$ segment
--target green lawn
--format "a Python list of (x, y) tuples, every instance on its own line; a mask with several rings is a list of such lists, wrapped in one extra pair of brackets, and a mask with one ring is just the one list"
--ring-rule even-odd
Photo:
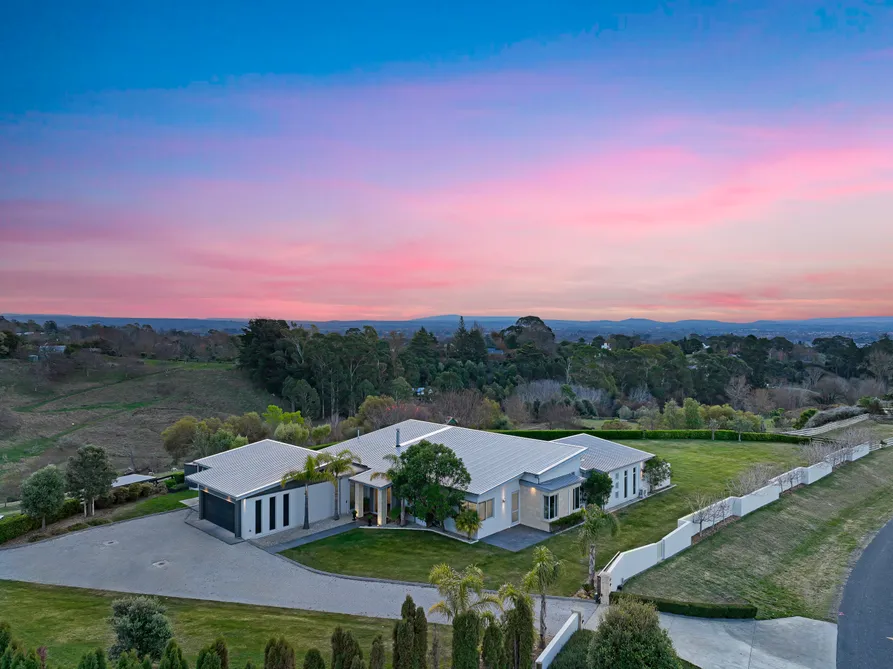
[[(427, 532), (372, 530), (358, 529), (283, 552), (287, 557), (316, 568), (340, 573), (425, 582), (432, 566), (445, 561), (457, 569), (475, 563), (484, 570), (488, 586), (495, 588), (506, 582), (518, 582), (530, 567), (533, 549), (513, 553), (482, 544), (468, 545)], [(758, 442), (729, 442), (693, 440), (630, 440), (628, 445), (660, 455), (673, 465), (673, 481), (676, 487), (618, 512), (622, 530), (616, 537), (603, 543), (598, 550), (598, 564), (603, 565), (617, 552), (655, 541), (674, 529), (678, 518), (687, 514), (686, 495), (697, 489), (720, 492), (726, 480), (754, 463), (771, 462), (789, 466), (800, 463), (796, 445)], [(586, 565), (576, 542), (576, 533), (572, 531), (548, 539), (545, 543), (565, 564), (563, 575), (553, 590), (553, 594), (572, 595), (586, 579)]]
[(846, 577), (848, 563), (865, 540), (893, 517), (893, 449), (885, 449), (842, 467), (817, 483), (784, 496), (778, 501), (736, 522), (691, 549), (629, 581), (623, 589), (640, 594), (692, 601), (727, 602), (746, 602), (758, 607), (760, 618), (799, 616), (836, 621), (838, 597)]
[(196, 497), (198, 492), (191, 490), (185, 490), (157, 496), (146, 499), (126, 508), (123, 508), (113, 514), (111, 520), (116, 521), (125, 520), (177, 509), (185, 509), (186, 507), (180, 503), (183, 500)]
[[(221, 635), (228, 641), (231, 667), (241, 669), (249, 659), (257, 666), (263, 666), (263, 647), (271, 636), (284, 636), (296, 647), (298, 667), (302, 663), (305, 652), (312, 647), (319, 649), (328, 664), (330, 656), (330, 634), (337, 625), (354, 632), (367, 658), (374, 637), (381, 633), (388, 643), (392, 635), (393, 621), (306, 611), (181, 599), (164, 599), (177, 639), (183, 648), (190, 664), (194, 664), (199, 649)], [(29, 647), (47, 646), (49, 665), (74, 667), (83, 653), (99, 646), (108, 648), (113, 640), (106, 622), (112, 600), (122, 595), (108, 592), (0, 581), (0, 619), (10, 623), (14, 637), (19, 638)], [(449, 666), (450, 633), (445, 628), (440, 635), (442, 653), (441, 666)], [(390, 643), (386, 644), (390, 664)]]

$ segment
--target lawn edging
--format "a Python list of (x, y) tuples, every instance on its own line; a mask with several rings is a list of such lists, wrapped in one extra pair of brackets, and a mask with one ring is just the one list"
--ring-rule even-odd
[(742, 517), (778, 500), (782, 493), (802, 485), (810, 485), (831, 474), (834, 469), (831, 463), (842, 464), (860, 459), (871, 453), (868, 443), (827, 455), (825, 460), (807, 467), (798, 467), (771, 479), (769, 484), (744, 496), (726, 498), (677, 520), (677, 528), (656, 542), (618, 553), (599, 573), (600, 592), (601, 598), (609, 598), (629, 579), (691, 547), (693, 537), (734, 517)]

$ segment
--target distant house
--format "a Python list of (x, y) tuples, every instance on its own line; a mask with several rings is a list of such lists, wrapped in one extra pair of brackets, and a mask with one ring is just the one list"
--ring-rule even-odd
[[(423, 440), (448, 446), (463, 462), (472, 480), (463, 492), (466, 506), (477, 509), (483, 523), (475, 536), (480, 539), (520, 524), (549, 532), (553, 522), (582, 508), (581, 486), (588, 471), (606, 466), (616, 481), (609, 507), (636, 500), (644, 485), (640, 468), (652, 454), (590, 437), (577, 444), (570, 441), (585, 434), (553, 442), (416, 420), (408, 420), (322, 449), (332, 454), (347, 448), (358, 457), (351, 471), (338, 480), (340, 514), (348, 517), (353, 509), (360, 517), (369, 512), (377, 525), (386, 525), (392, 508), (399, 508), (400, 501), (393, 495), (390, 481), (381, 475), (391, 466), (389, 457)], [(186, 482), (199, 489), (199, 515), (243, 538), (254, 538), (301, 526), (304, 513), (304, 493), (300, 483), (280, 484), (286, 472), (300, 470), (315, 451), (267, 439), (186, 464)], [(335, 510), (334, 484), (323, 482), (310, 485), (308, 498), (309, 522), (314, 523), (331, 517)], [(446, 520), (445, 530), (456, 532), (453, 520)], [(412, 521), (424, 525), (424, 519)]]
[(65, 345), (40, 345), (38, 348), (38, 355), (41, 357), (46, 357), (52, 355), (60, 355), (65, 353), (66, 347)]

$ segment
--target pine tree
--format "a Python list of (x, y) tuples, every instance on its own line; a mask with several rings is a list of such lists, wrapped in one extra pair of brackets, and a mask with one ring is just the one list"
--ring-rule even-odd
[(417, 607), (413, 619), (413, 643), (414, 669), (427, 669), (428, 633), (428, 625), (423, 607)]
[(188, 665), (176, 640), (172, 639), (167, 643), (159, 663), (158, 669), (188, 669)]
[[(102, 648), (98, 648), (93, 651), (85, 654), (81, 659), (78, 665), (77, 669), (107, 669), (107, 661), (105, 652)], [(2, 638), (0, 638), (0, 650), (3, 647)], [(0, 635), (2, 635), (2, 631), (0, 631)]]
[(325, 669), (325, 664), (321, 654), (316, 648), (311, 648), (306, 652), (303, 664), (303, 669)]
[(267, 643), (264, 653), (264, 669), (295, 669), (295, 654), (294, 649), (283, 636), (277, 639), (271, 638)]
[(377, 635), (373, 641), (370, 656), (369, 669), (385, 669), (385, 651), (383, 639), (381, 635)]
[(452, 665), (453, 669), (479, 669), (480, 663), (479, 645), (480, 641), (480, 618), (474, 611), (467, 611), (456, 616), (453, 621), (453, 645), (452, 649), (453, 657)]
[(222, 637), (218, 637), (213, 644), (213, 649), (217, 656), (219, 657), (221, 665), (221, 669), (229, 669), (229, 659), (228, 648), (225, 639)]
[(401, 618), (404, 620), (412, 620), (415, 614), (415, 604), (411, 596), (407, 595), (405, 599), (401, 608)]
[(8, 623), (4, 621), (0, 623), (0, 655), (1, 657), (7, 648), (12, 642), (11, 626)]
[(414, 629), (413, 622), (402, 619), (395, 623), (393, 634), (393, 669), (413, 669), (414, 665)]
[(483, 669), (503, 669), (505, 665), (505, 645), (503, 631), (499, 622), (492, 618), (484, 633), (482, 644), (482, 663)]

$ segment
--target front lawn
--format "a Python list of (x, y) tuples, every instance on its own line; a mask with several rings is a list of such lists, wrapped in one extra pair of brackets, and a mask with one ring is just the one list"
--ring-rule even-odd
[(893, 449), (884, 449), (841, 467), (831, 475), (814, 484), (785, 495), (778, 501), (734, 523), (703, 542), (633, 579), (624, 586), (624, 590), (645, 595), (690, 601), (723, 602), (743, 602), (757, 606), (759, 619), (799, 616), (836, 621), (838, 598), (847, 575), (847, 566), (856, 551), (893, 516)]
[[(263, 650), (268, 638), (283, 636), (295, 647), (298, 667), (302, 665), (304, 653), (311, 647), (320, 650), (328, 665), (331, 654), (330, 635), (337, 625), (353, 632), (367, 658), (374, 637), (381, 633), (385, 638), (389, 666), (393, 622), (389, 620), (305, 611), (184, 599), (163, 599), (173, 624), (174, 633), (191, 665), (195, 662), (199, 649), (219, 636), (225, 637), (229, 648), (230, 666), (240, 669), (250, 660), (256, 667), (263, 667)], [(47, 646), (49, 665), (74, 667), (84, 653), (97, 647), (109, 648), (113, 640), (107, 622), (112, 600), (123, 595), (100, 591), (0, 581), (0, 621), (5, 620), (11, 625), (13, 636), (20, 639), (29, 647)], [(445, 628), (439, 635), (442, 649), (441, 666), (449, 666), (451, 631)]]
[[(456, 569), (475, 563), (484, 570), (488, 587), (495, 588), (506, 582), (518, 583), (531, 566), (533, 548), (513, 553), (481, 543), (469, 545), (427, 532), (358, 529), (283, 552), (287, 557), (317, 569), (347, 574), (425, 582), (432, 566), (445, 561)], [(719, 492), (727, 480), (754, 463), (771, 462), (786, 466), (800, 464), (796, 445), (767, 442), (730, 442), (695, 440), (630, 440), (627, 445), (659, 455), (672, 463), (675, 488), (616, 512), (621, 524), (620, 534), (600, 546), (597, 559), (600, 566), (605, 564), (615, 553), (655, 541), (674, 529), (678, 518), (689, 513), (685, 496), (697, 489)], [(570, 595), (578, 590), (586, 577), (586, 565), (576, 541), (576, 532), (572, 531), (551, 538), (544, 542), (566, 564), (562, 577), (553, 590), (553, 594)]]
[(120, 509), (111, 515), (111, 520), (116, 521), (131, 519), (162, 512), (186, 508), (180, 501), (198, 496), (196, 490), (183, 490), (152, 497)]

